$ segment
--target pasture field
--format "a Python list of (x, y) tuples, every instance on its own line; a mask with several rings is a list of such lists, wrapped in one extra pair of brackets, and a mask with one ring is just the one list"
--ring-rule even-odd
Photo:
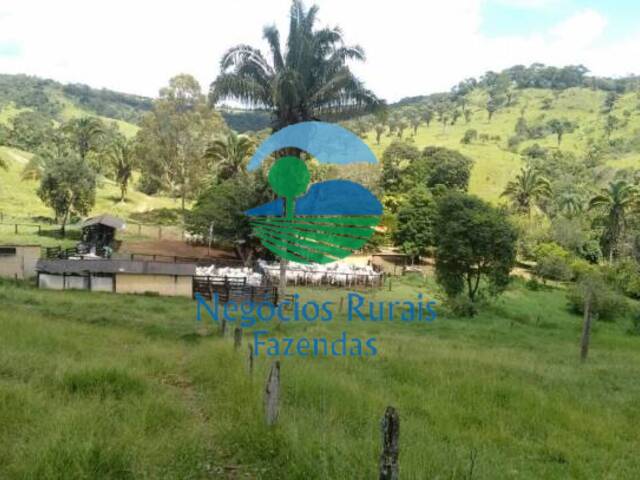
[[(640, 337), (628, 335), (629, 319), (596, 323), (589, 360), (582, 365), (577, 358), (581, 319), (567, 312), (564, 290), (548, 286), (532, 292), (518, 279), (501, 298), (470, 319), (456, 318), (438, 302), (436, 321), (422, 324), (346, 322), (344, 310), (331, 322), (269, 325), (275, 336), (338, 338), (344, 330), (351, 336), (376, 337), (379, 353), (376, 357), (280, 358), (283, 393), (279, 423), (271, 429), (264, 424), (262, 398), (267, 370), (274, 359), (258, 355), (253, 376), (248, 375), (246, 360), (251, 331), (246, 330), (241, 351), (234, 351), (231, 338), (220, 338), (214, 325), (195, 322), (196, 302), (186, 299), (38, 290), (26, 284), (4, 281), (0, 289), (0, 479), (247, 478), (274, 479), (375, 479), (380, 445), (380, 420), (386, 406), (395, 405), (400, 415), (400, 472), (403, 479), (594, 479), (636, 479), (640, 470), (638, 426), (640, 422)], [(365, 294), (370, 301), (415, 300), (419, 291), (430, 297), (437, 290), (431, 279), (408, 275), (385, 289)], [(335, 301), (347, 291), (335, 289), (297, 289), (303, 300)]]
[[(512, 180), (524, 164), (519, 152), (535, 143), (547, 148), (573, 152), (580, 158), (594, 141), (600, 141), (604, 136), (604, 124), (606, 117), (601, 110), (606, 93), (585, 88), (573, 88), (560, 92), (544, 89), (519, 89), (513, 105), (499, 109), (490, 121), (486, 111), (487, 93), (481, 89), (471, 93), (468, 108), (472, 113), (468, 123), (462, 117), (453, 125), (444, 126), (435, 118), (428, 127), (422, 122), (414, 137), (411, 127), (405, 130), (403, 138), (413, 141), (420, 150), (426, 146), (440, 146), (455, 150), (475, 160), (468, 191), (496, 204), (508, 181)], [(531, 139), (522, 142), (515, 152), (507, 148), (508, 139), (513, 135), (515, 126), (520, 115), (524, 117), (530, 126), (545, 123), (554, 118), (565, 118), (580, 126), (574, 132), (565, 134), (559, 146), (556, 137), (551, 134), (541, 139)], [(618, 100), (612, 114), (623, 120), (624, 125), (612, 134), (611, 139), (637, 138), (640, 131), (640, 98), (634, 93), (627, 93)], [(609, 153), (604, 159), (611, 168), (637, 167), (640, 163), (640, 155), (637, 148), (625, 152)], [(376, 144), (375, 132), (370, 131), (365, 140), (380, 160), (385, 149), (397, 136), (382, 135), (380, 145)], [(467, 129), (475, 129), (477, 133), (500, 137), (500, 140), (476, 141), (468, 145), (460, 142)], [(550, 109), (543, 109), (541, 105), (545, 99), (552, 99)]]

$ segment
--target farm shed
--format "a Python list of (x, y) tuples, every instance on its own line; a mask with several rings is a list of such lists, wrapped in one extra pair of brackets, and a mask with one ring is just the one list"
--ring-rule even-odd
[(121, 219), (107, 214), (103, 214), (98, 216), (89, 218), (81, 223), (82, 237), (82, 243), (88, 246), (93, 247), (99, 250), (112, 245), (115, 239), (116, 230), (123, 230), (127, 224)]
[(24, 279), (32, 277), (36, 275), (36, 265), (41, 253), (41, 247), (38, 245), (0, 245), (0, 277), (4, 277), (18, 279)]
[(37, 262), (38, 280), (39, 288), (59, 289), (84, 289), (94, 291), (105, 291), (119, 293), (145, 293), (149, 292), (169, 296), (192, 296), (192, 279), (196, 272), (196, 264), (103, 259), (93, 260), (57, 260), (43, 259)]

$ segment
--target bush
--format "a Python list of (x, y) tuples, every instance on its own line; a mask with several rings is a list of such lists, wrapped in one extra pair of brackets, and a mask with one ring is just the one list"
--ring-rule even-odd
[(575, 284), (570, 287), (567, 292), (567, 297), (571, 311), (578, 314), (584, 314), (584, 307), (586, 296), (591, 294), (591, 312), (602, 320), (613, 320), (626, 314), (628, 310), (628, 302), (623, 296), (609, 287), (601, 274), (588, 274)]
[(640, 265), (634, 260), (630, 258), (626, 258), (621, 260), (613, 266), (609, 266), (605, 268), (606, 278), (609, 283), (626, 295), (632, 298), (640, 299)]
[(478, 312), (478, 306), (477, 302), (472, 301), (466, 294), (461, 294), (453, 297), (448, 297), (445, 304), (452, 313), (456, 316), (467, 317), (471, 317), (475, 316)]
[(534, 269), (536, 275), (544, 279), (548, 279), (560, 281), (567, 281), (573, 279), (573, 273), (570, 264), (570, 253), (554, 242), (539, 244), (535, 249), (535, 259), (537, 263)]
[(478, 134), (477, 130), (473, 129), (467, 129), (461, 141), (461, 143), (465, 144), (469, 144), (476, 140), (478, 136)]

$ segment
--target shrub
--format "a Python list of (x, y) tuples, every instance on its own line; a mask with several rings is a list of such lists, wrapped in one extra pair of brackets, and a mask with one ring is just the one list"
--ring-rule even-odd
[(570, 253), (554, 242), (549, 242), (538, 245), (535, 249), (535, 259), (537, 263), (534, 269), (536, 275), (544, 279), (549, 279), (561, 281), (568, 281), (574, 276), (570, 264)]
[(445, 304), (454, 315), (464, 317), (471, 317), (475, 316), (478, 312), (478, 304), (470, 299), (467, 295), (461, 294), (453, 297), (448, 297)]
[(626, 314), (628, 310), (628, 302), (623, 296), (609, 287), (601, 274), (597, 273), (592, 273), (585, 276), (575, 284), (570, 287), (567, 292), (567, 297), (571, 311), (578, 314), (584, 314), (584, 306), (587, 295), (591, 295), (591, 312), (602, 320), (613, 320)]
[(473, 129), (467, 129), (461, 141), (461, 143), (465, 144), (469, 144), (476, 140), (478, 136), (478, 134), (477, 130)]
[(634, 260), (630, 258), (626, 258), (621, 260), (613, 266), (605, 267), (606, 277), (609, 283), (626, 295), (632, 298), (640, 299), (640, 265)]

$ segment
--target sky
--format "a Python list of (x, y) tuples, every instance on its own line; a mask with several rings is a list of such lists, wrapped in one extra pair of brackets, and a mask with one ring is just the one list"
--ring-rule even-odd
[[(618, 76), (640, 72), (640, 1), (634, 0), (398, 0), (383, 2), (372, 0), (306, 0), (318, 4), (320, 25), (341, 26), (348, 44), (360, 44), (366, 50), (367, 62), (353, 65), (354, 70), (377, 95), (392, 102), (405, 97), (448, 90), (461, 79), (518, 64), (542, 63), (559, 66), (583, 63), (595, 75)], [(241, 42), (267, 50), (261, 37), (263, 26), (276, 23), (285, 39), (290, 0), (109, 0), (0, 0), (0, 73), (26, 73), (65, 82), (84, 83), (94, 87), (152, 96), (177, 73), (191, 73), (197, 78), (205, 91), (218, 73), (220, 56), (229, 48)]]

